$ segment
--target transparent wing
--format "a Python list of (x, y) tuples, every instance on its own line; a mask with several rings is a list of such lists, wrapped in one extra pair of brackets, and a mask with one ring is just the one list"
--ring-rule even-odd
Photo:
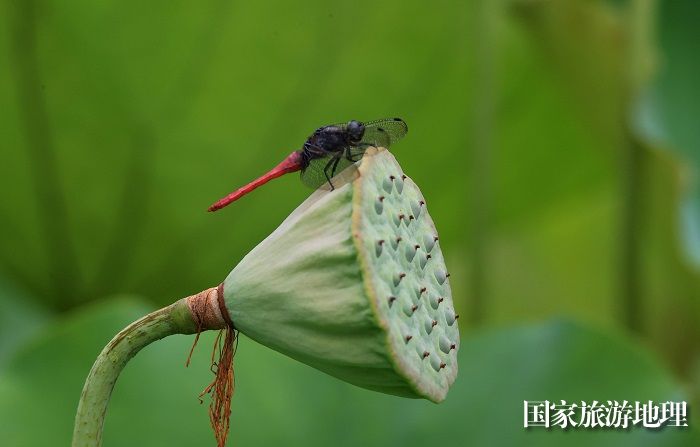
[[(302, 182), (309, 187), (315, 189), (321, 187), (325, 184), (329, 187), (337, 188), (346, 182), (352, 177), (350, 172), (346, 177), (346, 171), (356, 170), (355, 162), (360, 160), (365, 151), (365, 148), (357, 147), (351, 147), (341, 152), (321, 158), (311, 160), (308, 166), (301, 173)], [(349, 153), (350, 159), (347, 156)]]
[(386, 118), (365, 123), (365, 132), (361, 144), (387, 148), (405, 136), (408, 131), (407, 125), (401, 118)]
[(312, 189), (316, 189), (328, 181), (325, 172), (328, 163), (333, 161), (333, 156), (328, 156), (326, 157), (318, 158), (311, 160), (309, 164), (301, 173), (301, 179), (304, 184)]

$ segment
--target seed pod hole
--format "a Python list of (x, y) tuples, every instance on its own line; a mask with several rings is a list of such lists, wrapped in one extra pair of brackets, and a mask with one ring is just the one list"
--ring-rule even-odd
[(386, 178), (383, 182), (382, 185), (383, 189), (388, 193), (391, 193), (393, 188), (393, 183), (390, 178)]
[(419, 203), (417, 202), (412, 201), (411, 204), (411, 209), (414, 216), (417, 217), (420, 215), (421, 211), (421, 207)]
[(435, 296), (436, 295), (431, 295), (429, 298), (429, 302), (431, 307), (436, 310), (438, 309), (440, 301), (439, 302), (439, 297)]
[(383, 205), (383, 197), (381, 197), (375, 202), (375, 206), (374, 206), (376, 214), (381, 215), (383, 211), (384, 206)]
[(429, 234), (425, 234), (423, 240), (424, 240), (424, 244), (425, 250), (429, 253), (430, 253), (435, 245), (436, 242), (435, 237)]
[(456, 315), (452, 309), (447, 309), (445, 313), (445, 315), (446, 321), (449, 326), (453, 325), (458, 316)]
[(430, 356), (430, 363), (433, 368), (436, 372), (443, 368), (442, 367), (443, 363), (437, 355), (434, 354)]
[(421, 253), (419, 259), (419, 264), (421, 269), (425, 269), (425, 267), (429, 258), (430, 255), (427, 255), (423, 253)]
[(377, 240), (376, 248), (375, 252), (377, 257), (378, 257), (382, 254), (383, 250), (383, 246), (385, 242), (383, 239), (378, 241)]
[(416, 247), (406, 246), (405, 253), (405, 259), (409, 262), (411, 262), (414, 258), (417, 252)]
[(446, 354), (450, 352), (454, 345), (446, 336), (442, 335), (439, 339), (439, 348), (442, 352)]
[(396, 178), (394, 182), (396, 187), (397, 192), (400, 194), (403, 192), (404, 182), (404, 180), (405, 176), (401, 176), (400, 178)]
[(437, 281), (440, 285), (444, 284), (445, 280), (446, 280), (446, 276), (445, 272), (440, 269), (436, 269), (434, 272), (434, 275)]

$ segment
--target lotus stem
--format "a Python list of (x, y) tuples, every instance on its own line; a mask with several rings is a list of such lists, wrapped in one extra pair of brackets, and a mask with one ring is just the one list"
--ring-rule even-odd
[(74, 427), (72, 447), (101, 447), (103, 427), (111, 394), (119, 375), (128, 362), (145, 346), (173, 334), (195, 334), (203, 330), (224, 328), (225, 324), (216, 305), (217, 289), (213, 288), (180, 300), (168, 306), (153, 312), (134, 322), (118, 333), (106, 346), (98, 356), (87, 378), (79, 402)]

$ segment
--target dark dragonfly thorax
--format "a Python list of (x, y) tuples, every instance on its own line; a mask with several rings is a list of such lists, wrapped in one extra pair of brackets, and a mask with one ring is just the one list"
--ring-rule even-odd
[(303, 157), (307, 164), (312, 160), (338, 154), (344, 152), (350, 147), (358, 144), (362, 138), (364, 131), (364, 125), (358, 122), (353, 122), (357, 124), (357, 128), (351, 128), (346, 125), (335, 125), (325, 126), (318, 129), (307, 139), (303, 146)]

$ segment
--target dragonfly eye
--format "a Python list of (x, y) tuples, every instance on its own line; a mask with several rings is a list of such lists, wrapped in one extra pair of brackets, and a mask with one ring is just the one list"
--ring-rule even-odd
[(364, 132), (364, 126), (361, 122), (354, 120), (348, 122), (347, 126), (347, 130), (351, 140), (354, 141), (359, 141), (362, 139)]

